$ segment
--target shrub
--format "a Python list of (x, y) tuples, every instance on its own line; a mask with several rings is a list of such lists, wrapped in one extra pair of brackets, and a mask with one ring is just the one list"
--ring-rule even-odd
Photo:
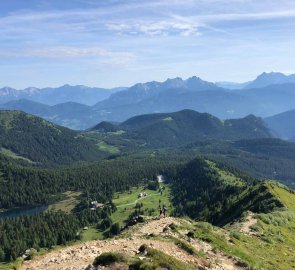
[(187, 234), (187, 236), (191, 238), (195, 238), (195, 233), (193, 231), (189, 231)]
[(200, 229), (202, 229), (206, 231), (211, 231), (213, 230), (213, 226), (209, 223), (205, 222), (197, 222), (195, 226)]
[(96, 267), (100, 265), (101, 266), (106, 266), (111, 264), (114, 263), (126, 262), (126, 261), (125, 257), (121, 254), (120, 253), (116, 253), (106, 252), (107, 253), (103, 253), (95, 259), (93, 265)]
[(177, 229), (175, 224), (173, 223), (172, 222), (169, 226), (172, 231), (176, 231)]
[(234, 231), (230, 233), (230, 235), (231, 237), (236, 239), (241, 240), (242, 237), (241, 233), (237, 232), (238, 231)]
[(141, 245), (139, 248), (139, 252), (142, 253), (146, 253), (148, 250), (148, 246), (145, 244)]
[(113, 235), (118, 235), (120, 232), (120, 227), (119, 223), (116, 223), (112, 225), (110, 229), (110, 234)]
[(250, 226), (250, 229), (256, 232), (260, 233), (264, 230), (263, 229), (259, 224), (255, 224), (255, 225)]
[(159, 269), (155, 267), (157, 267), (154, 263), (145, 261), (137, 261), (133, 263), (129, 266), (129, 270), (150, 270)]
[(104, 219), (98, 224), (97, 228), (101, 230), (105, 230), (111, 226), (112, 224), (112, 222), (110, 218), (108, 217)]
[(273, 241), (270, 237), (266, 236), (262, 236), (261, 239), (265, 242), (269, 244), (273, 244)]

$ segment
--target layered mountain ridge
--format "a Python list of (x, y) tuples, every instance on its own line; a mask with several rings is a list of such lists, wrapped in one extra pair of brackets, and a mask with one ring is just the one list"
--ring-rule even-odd
[[(241, 89), (231, 90), (220, 87), (216, 84), (205, 81), (195, 76), (185, 80), (179, 78), (169, 79), (163, 82), (156, 82), (140, 83), (126, 89), (106, 90), (87, 88), (80, 86), (73, 87), (67, 86), (55, 89), (40, 90), (33, 88), (29, 89), (29, 94), (23, 96), (19, 95), (22, 91), (14, 91), (6, 87), (2, 92), (17, 92), (19, 96), (13, 96), (13, 100), (5, 104), (0, 105), (1, 110), (20, 110), (44, 118), (57, 124), (78, 130), (91, 128), (101, 121), (122, 122), (134, 116), (145, 114), (173, 112), (188, 109), (211, 114), (223, 119), (241, 118), (251, 114), (261, 117), (269, 117), (295, 108), (295, 84), (293, 80), (293, 75), (287, 76), (280, 73), (263, 73), (255, 80), (249, 83)], [(56, 105), (57, 100), (64, 101)], [(107, 96), (100, 96), (107, 91)], [(43, 100), (44, 104), (39, 103)]]

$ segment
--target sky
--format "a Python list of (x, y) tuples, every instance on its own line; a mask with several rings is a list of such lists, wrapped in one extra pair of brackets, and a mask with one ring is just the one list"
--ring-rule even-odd
[(288, 74), (295, 73), (295, 0), (136, 0), (1, 0), (0, 5), (0, 87), (8, 86), (20, 89), (32, 86), (38, 87), (59, 86), (64, 84), (106, 87), (129, 86), (138, 82), (155, 81), (163, 81), (167, 78), (198, 76), (207, 81), (225, 81), (244, 82), (253, 79), (262, 72), (278, 71)]

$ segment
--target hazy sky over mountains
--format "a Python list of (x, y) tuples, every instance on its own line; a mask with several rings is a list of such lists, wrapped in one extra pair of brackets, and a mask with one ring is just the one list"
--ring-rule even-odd
[(8, 85), (19, 88), (30, 86), (55, 86), (67, 83), (106, 87), (127, 86), (140, 81), (163, 80), (169, 77), (181, 76), (185, 78), (193, 75), (197, 75), (209, 81), (247, 81), (264, 71), (279, 71), (287, 73), (295, 73), (292, 59), (295, 59), (295, 1), (285, 0), (280, 1), (262, 0), (189, 0), (185, 1), (175, 0), (142, 1), (128, 0), (121, 1), (113, 0), (98, 1), (92, 0), (10, 0), (0, 2), (0, 86)]

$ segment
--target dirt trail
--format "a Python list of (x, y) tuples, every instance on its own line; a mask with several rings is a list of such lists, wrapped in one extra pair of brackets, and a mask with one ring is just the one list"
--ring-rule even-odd
[(249, 211), (245, 221), (244, 220), (241, 224), (241, 227), (240, 232), (245, 233), (243, 234), (248, 234), (250, 235), (254, 233), (251, 230), (251, 226), (255, 225), (257, 223), (257, 219), (255, 217), (254, 213), (253, 213)]
[(237, 270), (243, 268), (236, 266), (234, 260), (233, 260), (222, 254), (218, 253), (216, 254), (212, 252), (211, 246), (205, 243), (194, 240), (190, 243), (198, 250), (204, 250), (206, 253), (205, 258), (200, 258), (194, 255), (190, 255), (176, 245), (172, 241), (168, 241), (152, 239), (144, 239), (143, 236), (147, 234), (166, 236), (174, 234), (170, 231), (163, 232), (163, 229), (173, 223), (178, 225), (180, 221), (174, 218), (170, 217), (151, 221), (141, 226), (137, 226), (131, 230), (135, 230), (132, 237), (127, 237), (120, 239), (115, 239), (100, 241), (91, 241), (81, 244), (76, 245), (59, 250), (54, 251), (43, 256), (37, 257), (32, 260), (24, 263), (20, 270), (38, 270), (42, 269), (51, 270), (84, 270), (88, 265), (92, 263), (97, 256), (104, 252), (112, 251), (113, 252), (121, 252), (130, 255), (136, 255), (139, 247), (143, 244), (147, 245), (163, 252), (181, 261), (192, 263), (198, 266), (202, 266), (206, 269), (221, 270)]

